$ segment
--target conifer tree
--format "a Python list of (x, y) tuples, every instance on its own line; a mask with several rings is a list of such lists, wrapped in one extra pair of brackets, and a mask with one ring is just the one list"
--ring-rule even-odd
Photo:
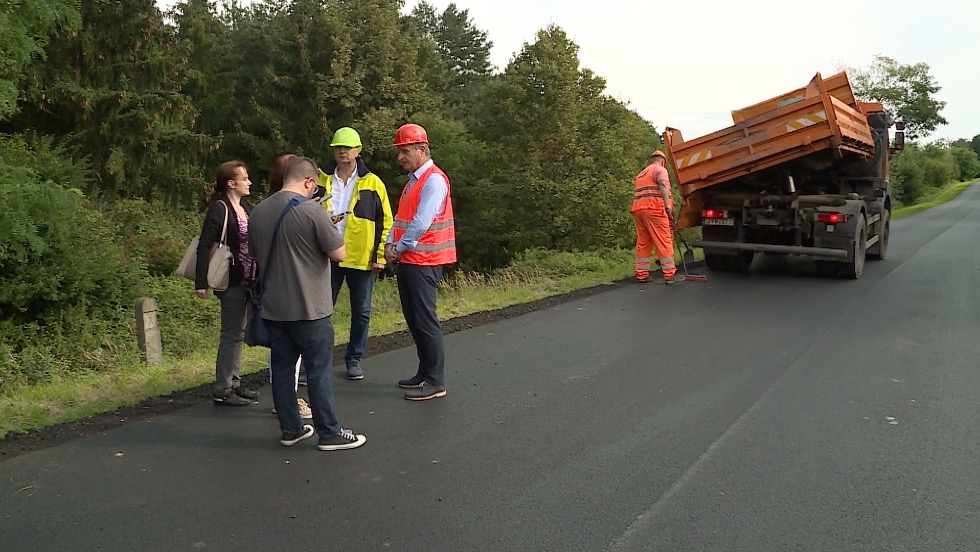
[(10, 116), (15, 112), (18, 95), (18, 86), (22, 71), (32, 60), (44, 58), (44, 47), (50, 37), (59, 27), (69, 30), (76, 29), (79, 20), (77, 0), (49, 0), (44, 2), (6, 1), (0, 3), (0, 120)]
[(53, 38), (45, 49), (47, 61), (34, 63), (25, 70), (25, 104), (20, 115), (11, 120), (16, 129), (32, 129), (44, 134), (65, 136), (81, 157), (87, 157), (96, 173), (93, 192), (112, 197), (164, 198), (173, 202), (192, 202), (206, 186), (200, 164), (211, 140), (193, 130), (197, 111), (182, 89), (187, 81), (187, 61), (178, 47), (173, 28), (167, 25), (153, 0), (81, 0), (81, 28)]
[(433, 43), (442, 62), (432, 66), (435, 79), (443, 85), (434, 89), (439, 91), (445, 104), (454, 112), (464, 116), (469, 113), (469, 105), (479, 88), (486, 84), (493, 71), (489, 58), (493, 43), (488, 38), (488, 33), (477, 28), (469, 16), (469, 10), (459, 10), (455, 3), (451, 3), (441, 14), (437, 14), (433, 6), (423, 0), (415, 6), (407, 21), (414, 32)]

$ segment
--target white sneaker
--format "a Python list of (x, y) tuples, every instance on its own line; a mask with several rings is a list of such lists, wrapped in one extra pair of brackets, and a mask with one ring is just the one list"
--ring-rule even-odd
[(310, 407), (306, 401), (302, 398), (298, 396), (297, 401), (298, 407), (301, 418), (307, 420), (311, 420), (313, 417), (312, 411)]
[[(307, 402), (303, 398), (299, 397), (297, 399), (297, 403), (301, 419), (307, 420), (311, 420), (313, 418), (312, 411)], [(275, 407), (272, 408), (272, 413), (277, 415), (277, 411)]]

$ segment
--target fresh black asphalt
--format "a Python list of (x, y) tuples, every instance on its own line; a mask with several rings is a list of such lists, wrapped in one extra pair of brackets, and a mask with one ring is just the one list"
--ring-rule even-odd
[(258, 406), (230, 410), (203, 404), (0, 462), (0, 551), (245, 551), (314, 550), (361, 551), (980, 551), (980, 247), (980, 187), (974, 185), (954, 201), (893, 223), (888, 259), (868, 262), (861, 280), (819, 278), (805, 259), (759, 256), (748, 276), (710, 273), (709, 281), (625, 286), (528, 315), (448, 335), (449, 396), (420, 404), (402, 400), (394, 381), (414, 373), (415, 353), (411, 347), (367, 358), (363, 382), (334, 381), (341, 423), (369, 436), (366, 446), (355, 451), (318, 452), (312, 439), (289, 449), (280, 446), (268, 387)]

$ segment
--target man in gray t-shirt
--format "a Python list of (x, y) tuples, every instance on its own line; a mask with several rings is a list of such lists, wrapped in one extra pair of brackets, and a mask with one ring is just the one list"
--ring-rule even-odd
[[(261, 202), (253, 209), (249, 222), (249, 252), (259, 263), (262, 288), (262, 318), (268, 321), (270, 334), (273, 399), (282, 432), (281, 445), (290, 446), (319, 433), (318, 449), (327, 451), (356, 448), (364, 444), (366, 437), (343, 428), (337, 423), (332, 386), (332, 364), (334, 332), (330, 316), (332, 312), (330, 261), (343, 261), (346, 252), (343, 240), (320, 203), (310, 200), (317, 188), (316, 164), (310, 158), (298, 157), (286, 165), (283, 189)], [(295, 364), (301, 355), (306, 372), (314, 425), (303, 425), (299, 413), (293, 377)], [(276, 223), (282, 221), (276, 234)]]

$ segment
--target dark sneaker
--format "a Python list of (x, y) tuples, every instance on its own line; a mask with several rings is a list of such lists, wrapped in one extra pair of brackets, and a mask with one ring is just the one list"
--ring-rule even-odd
[(641, 278), (637, 277), (633, 280), (637, 283), (647, 283), (651, 281), (651, 278), (647, 277), (645, 278)]
[(344, 450), (357, 448), (366, 443), (366, 436), (362, 434), (355, 434), (350, 430), (341, 428), (339, 433), (330, 437), (320, 437), (317, 448), (322, 451), (327, 451)]
[(313, 436), (315, 431), (313, 425), (305, 424), (301, 432), (283, 432), (281, 437), (280, 444), (284, 446), (292, 446), (303, 440), (307, 439)]
[(239, 397), (251, 400), (257, 400), (260, 396), (260, 392), (255, 390), (236, 388), (233, 393), (239, 396)]
[(413, 388), (408, 390), (405, 395), (406, 400), (420, 401), (443, 397), (447, 395), (447, 391), (445, 386), (436, 386), (423, 382), (419, 387)]
[(246, 406), (252, 404), (250, 400), (240, 396), (235, 393), (229, 393), (228, 395), (223, 397), (219, 396), (214, 396), (213, 399), (215, 405), (224, 406)]
[(363, 371), (360, 366), (360, 360), (354, 360), (347, 364), (346, 375), (347, 380), (360, 380), (364, 378)]
[(686, 280), (686, 277), (682, 274), (675, 274), (672, 278), (668, 279), (665, 279), (665, 284), (669, 285), (673, 284), (677, 282), (682, 282)]
[(424, 382), (424, 377), (417, 375), (411, 378), (403, 379), (398, 381), (398, 388), (408, 389), (417, 388), (421, 386)]

